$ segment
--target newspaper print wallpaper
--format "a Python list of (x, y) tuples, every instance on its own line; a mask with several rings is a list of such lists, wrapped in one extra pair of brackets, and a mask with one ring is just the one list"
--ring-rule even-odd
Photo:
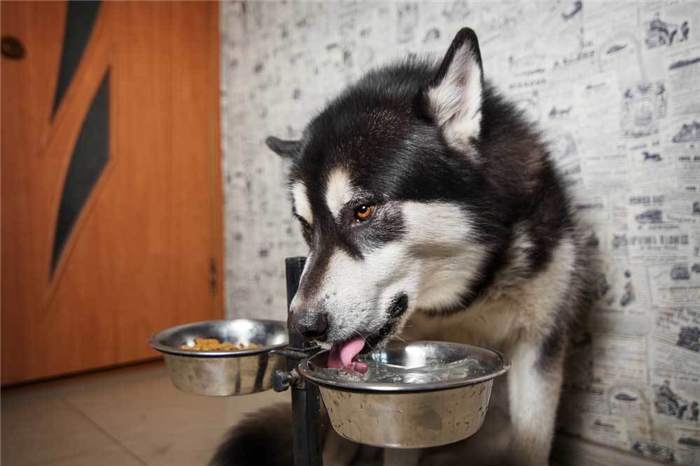
[(563, 431), (648, 457), (681, 464), (700, 464), (700, 98), (700, 4), (687, 2), (657, 3), (593, 3), (577, 1), (550, 3), (476, 3), (462, 1), (443, 3), (222, 3), (222, 113), (226, 214), (226, 286), (228, 315), (285, 319), (284, 257), (307, 253), (298, 227), (292, 219), (285, 189), (284, 163), (263, 144), (267, 135), (297, 138), (308, 120), (333, 96), (371, 67), (411, 54), (443, 54), (459, 27), (471, 26), (479, 35), (486, 74), (546, 132), (559, 167), (577, 198), (576, 207), (589, 224), (588, 241), (602, 255), (602, 272), (598, 279), (599, 302), (592, 314), (589, 333), (576, 341), (572, 356), (577, 369), (569, 376), (562, 411)]

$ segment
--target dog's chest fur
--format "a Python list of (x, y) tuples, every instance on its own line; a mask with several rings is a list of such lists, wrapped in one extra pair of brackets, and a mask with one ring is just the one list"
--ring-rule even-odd
[(459, 342), (498, 349), (508, 355), (515, 345), (521, 343), (538, 345), (556, 323), (557, 315), (572, 297), (571, 275), (577, 261), (575, 239), (569, 236), (564, 238), (555, 250), (550, 263), (545, 270), (533, 277), (513, 280), (511, 271), (505, 270), (485, 295), (463, 311), (444, 316), (431, 316), (420, 313), (414, 313), (406, 325), (401, 337), (410, 340), (435, 340)]
[(427, 316), (423, 314), (413, 315), (405, 327), (401, 337), (407, 340), (423, 340), (446, 341), (470, 344), (498, 349), (502, 351), (509, 347), (513, 339), (513, 332), (519, 331), (515, 314), (498, 310), (494, 312), (485, 312), (485, 306), (481, 309), (462, 315), (460, 314), (442, 317)]

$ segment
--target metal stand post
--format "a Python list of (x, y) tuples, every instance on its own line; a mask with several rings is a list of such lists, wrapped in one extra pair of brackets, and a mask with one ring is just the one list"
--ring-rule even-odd
[[(293, 443), (295, 466), (322, 466), (322, 430), (320, 411), (322, 405), (318, 388), (313, 383), (307, 383), (302, 377), (295, 383), (291, 383), (292, 395)], [(286, 270), (287, 294), (288, 309), (297, 291), (306, 260), (304, 257), (292, 257), (285, 260)], [(311, 349), (314, 345), (304, 342), (301, 336), (289, 329), (289, 348), (294, 349)], [(297, 358), (287, 357), (287, 370), (290, 375), (296, 373), (296, 366), (300, 363)]]

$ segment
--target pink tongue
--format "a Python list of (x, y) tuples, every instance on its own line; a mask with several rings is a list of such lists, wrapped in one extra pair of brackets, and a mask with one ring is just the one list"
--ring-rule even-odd
[(358, 338), (342, 344), (334, 344), (328, 359), (328, 367), (333, 368), (359, 372), (363, 374), (367, 371), (367, 364), (357, 361), (353, 361), (365, 345), (365, 340), (362, 338)]

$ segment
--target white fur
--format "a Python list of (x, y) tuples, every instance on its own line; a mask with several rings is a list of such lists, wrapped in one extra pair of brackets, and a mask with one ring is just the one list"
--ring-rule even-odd
[(447, 142), (457, 149), (468, 151), (470, 146), (469, 142), (470, 138), (478, 139), (480, 135), (482, 95), (482, 71), (475, 57), (467, 45), (463, 45), (456, 53), (446, 74), (438, 85), (428, 90), (427, 96), (431, 113), (442, 130)]
[(535, 246), (530, 237), (530, 235), (527, 230), (527, 225), (523, 222), (522, 222), (515, 225), (513, 242), (511, 246), (511, 262), (509, 270), (507, 272), (508, 275), (517, 276), (521, 275), (521, 272), (525, 272), (529, 267), (529, 255)]
[(353, 190), (350, 179), (345, 171), (341, 169), (335, 169), (330, 174), (328, 178), (326, 192), (326, 202), (328, 207), (334, 218), (338, 219), (338, 215), (343, 207), (353, 199)]
[(557, 370), (550, 370), (546, 377), (537, 366), (541, 356), (539, 347), (535, 342), (523, 341), (514, 347), (511, 353), (512, 368), (508, 378), (508, 402), (514, 434), (510, 447), (510, 455), (512, 459), (518, 458), (518, 464), (525, 466), (544, 466), (548, 464), (548, 458), (553, 438), (556, 413), (561, 388), (562, 376), (561, 365), (564, 357), (559, 357), (556, 362)]
[(313, 216), (310, 202), (308, 198), (306, 186), (301, 182), (295, 182), (291, 189), (295, 212), (306, 221), (309, 225), (313, 225)]
[(451, 307), (457, 304), (461, 294), (469, 283), (478, 278), (478, 271), (487, 251), (483, 245), (476, 243), (478, 239), (473, 232), (471, 220), (466, 212), (457, 205), (446, 203), (428, 203), (408, 202), (403, 204), (402, 209), (407, 226), (407, 236), (402, 242), (407, 248), (406, 263), (402, 267), (410, 267), (414, 274), (412, 278), (417, 292), (408, 298), (419, 308)]
[(356, 260), (341, 249), (335, 250), (331, 258), (320, 290), (313, 296), (295, 296), (291, 307), (295, 308), (319, 309), (318, 303), (323, 302), (323, 307), (329, 315), (331, 327), (328, 337), (330, 341), (343, 341), (362, 334), (369, 334), (378, 331), (384, 324), (386, 320), (385, 310), (389, 307), (391, 298), (384, 298), (386, 289), (383, 285), (392, 281), (392, 268), (385, 266), (399, 257), (399, 247), (389, 246), (361, 260)]
[(314, 296), (296, 296), (292, 305), (294, 309), (301, 308), (316, 309), (323, 299), (323, 307), (329, 314), (332, 325), (329, 341), (345, 340), (359, 333), (366, 334), (376, 332), (386, 321), (386, 313), (399, 293), (408, 295), (409, 309), (404, 319), (417, 307), (454, 306), (470, 282), (478, 277), (478, 271), (487, 252), (485, 247), (475, 242), (476, 238), (471, 231), (469, 215), (457, 206), (449, 203), (431, 203), (405, 202), (386, 204), (382, 208), (401, 209), (406, 223), (406, 236), (379, 249), (366, 252), (363, 260), (356, 260), (340, 249), (334, 251), (326, 271), (321, 288)]
[(508, 351), (520, 340), (540, 341), (543, 334), (547, 334), (553, 323), (560, 304), (569, 298), (570, 282), (575, 260), (575, 245), (573, 239), (567, 237), (552, 252), (552, 261), (544, 271), (529, 279), (521, 279), (518, 283), (507, 279), (508, 271), (503, 272), (503, 278), (498, 278), (490, 293), (472, 304), (468, 310), (448, 316), (436, 318), (416, 314), (412, 319), (410, 331), (406, 331), (406, 337), (413, 339), (432, 339), (470, 343)]

